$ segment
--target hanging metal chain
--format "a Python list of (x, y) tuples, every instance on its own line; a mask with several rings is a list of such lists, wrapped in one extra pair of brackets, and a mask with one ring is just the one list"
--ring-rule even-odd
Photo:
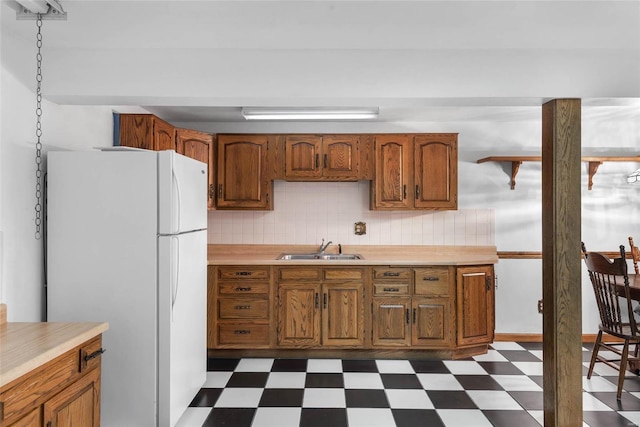
[(42, 95), (41, 91), (42, 73), (41, 64), (42, 66), (42, 56), (41, 52), (42, 44), (42, 35), (41, 31), (42, 23), (42, 18), (41, 14), (37, 14), (36, 24), (37, 26), (37, 51), (36, 58), (37, 62), (36, 83), (36, 138), (36, 156), (35, 160), (36, 164), (36, 180), (35, 195), (36, 199), (35, 210), (35, 227), (36, 225), (35, 237), (38, 241), (42, 236), (42, 198), (43, 194), (42, 189), (42, 142), (41, 144), (42, 128), (41, 122), (42, 114)]

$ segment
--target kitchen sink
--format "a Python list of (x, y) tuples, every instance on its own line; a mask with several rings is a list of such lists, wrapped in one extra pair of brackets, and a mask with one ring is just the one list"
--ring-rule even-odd
[(307, 254), (290, 254), (284, 253), (279, 255), (277, 259), (280, 260), (359, 260), (364, 258), (361, 255), (357, 254), (321, 254), (317, 253)]

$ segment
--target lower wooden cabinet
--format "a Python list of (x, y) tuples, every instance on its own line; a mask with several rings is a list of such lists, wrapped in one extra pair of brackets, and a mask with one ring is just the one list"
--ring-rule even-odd
[(482, 352), (493, 339), (494, 331), (493, 265), (463, 266), (426, 266), (396, 267), (362, 266), (336, 267), (301, 265), (297, 266), (209, 266), (208, 347), (222, 349), (406, 349), (458, 351), (461, 356)]
[[(298, 272), (293, 272), (290, 267), (278, 270), (278, 277), (283, 279), (283, 283), (277, 283), (278, 294), (277, 303), (277, 342), (279, 346), (296, 348), (303, 347), (312, 347), (320, 345), (329, 347), (362, 346), (364, 342), (364, 268), (347, 269), (321, 268), (313, 269), (305, 268)], [(330, 283), (335, 280), (341, 283)]]
[(208, 266), (208, 326), (207, 343), (209, 348), (262, 348), (269, 347), (272, 343), (271, 325), (273, 320), (272, 311), (271, 270), (270, 266), (224, 266), (218, 267)]
[[(101, 336), (97, 336), (12, 382), (0, 391), (0, 425), (11, 427), (42, 427), (69, 426), (98, 427), (100, 423), (100, 383), (101, 365), (100, 356), (96, 357), (96, 350), (101, 349)], [(93, 357), (86, 361), (84, 356), (93, 354)]]
[(495, 322), (495, 299), (493, 266), (472, 266), (470, 267), (457, 267), (457, 295), (456, 314), (458, 319), (457, 338), (458, 345), (465, 345), (489, 343), (493, 341)]

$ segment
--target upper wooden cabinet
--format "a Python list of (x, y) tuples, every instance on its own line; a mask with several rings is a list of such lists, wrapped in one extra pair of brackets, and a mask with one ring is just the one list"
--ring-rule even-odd
[(175, 127), (170, 124), (151, 114), (121, 114), (119, 117), (119, 145), (131, 147), (158, 151), (171, 149), (176, 150)]
[(388, 134), (374, 136), (374, 156), (375, 172), (371, 188), (371, 210), (439, 209), (457, 209), (457, 134)]
[(177, 128), (176, 132), (176, 151), (186, 156), (200, 161), (208, 165), (208, 189), (207, 191), (208, 205), (209, 210), (215, 208), (215, 195), (214, 140), (213, 136), (206, 133), (188, 129)]
[(273, 192), (273, 182), (268, 173), (267, 161), (269, 141), (267, 135), (218, 135), (218, 188), (216, 205), (218, 209), (238, 209), (269, 210), (273, 208), (271, 193)]
[(359, 135), (288, 135), (285, 139), (285, 179), (307, 181), (316, 180), (339, 181), (347, 180), (347, 181), (359, 179)]
[(423, 134), (414, 136), (414, 185), (415, 199), (414, 208), (419, 209), (457, 209), (457, 134)]

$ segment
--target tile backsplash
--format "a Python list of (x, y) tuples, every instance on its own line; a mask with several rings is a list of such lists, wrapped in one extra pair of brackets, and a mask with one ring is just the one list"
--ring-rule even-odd
[[(319, 244), (323, 238), (337, 244), (376, 245), (495, 245), (495, 214), (493, 209), (460, 209), (456, 211), (396, 211), (390, 212), (369, 210), (369, 182), (296, 182), (274, 181), (274, 211), (210, 211), (208, 215), (208, 244)], [(354, 234), (354, 224), (361, 221), (366, 223), (366, 235)]]

